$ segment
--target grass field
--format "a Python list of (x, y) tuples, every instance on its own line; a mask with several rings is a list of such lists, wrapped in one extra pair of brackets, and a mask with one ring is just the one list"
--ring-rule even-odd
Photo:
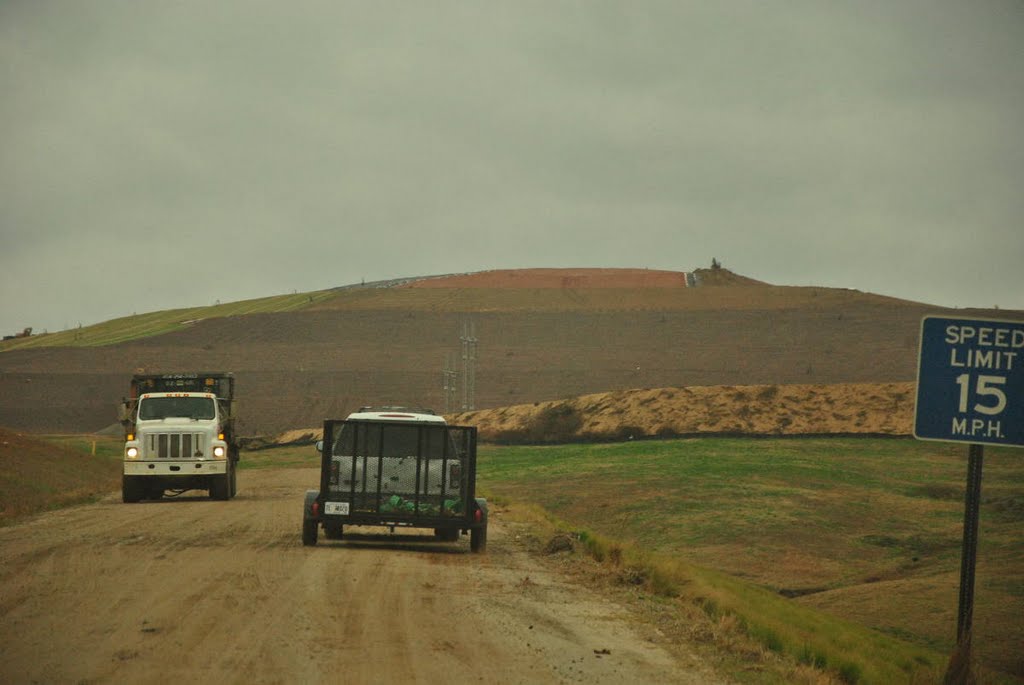
[[(653, 569), (668, 569), (662, 586), (708, 604), (715, 611), (737, 614), (767, 645), (812, 661), (826, 661), (855, 681), (897, 682), (911, 672), (943, 664), (955, 640), (967, 447), (905, 439), (826, 439), (696, 439), (546, 447), (484, 447), (481, 454), (480, 485), (495, 498), (536, 503), (588, 538), (600, 539), (599, 554), (618, 548)], [(1024, 678), (1021, 651), (1024, 609), (1024, 452), (990, 448), (986, 455), (974, 617), (976, 654), (982, 666)]]
[(337, 294), (333, 290), (319, 291), (267, 297), (206, 306), (158, 311), (122, 317), (93, 325), (56, 332), (38, 333), (30, 337), (9, 340), (0, 344), (0, 350), (9, 350), (59, 346), (74, 347), (96, 347), (164, 334), (185, 328), (199, 320), (251, 314), (294, 311), (312, 306)]

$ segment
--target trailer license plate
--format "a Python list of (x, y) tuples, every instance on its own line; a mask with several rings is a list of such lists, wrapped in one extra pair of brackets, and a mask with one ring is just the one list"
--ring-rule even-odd
[(329, 502), (325, 502), (325, 514), (332, 515), (349, 515), (349, 502)]

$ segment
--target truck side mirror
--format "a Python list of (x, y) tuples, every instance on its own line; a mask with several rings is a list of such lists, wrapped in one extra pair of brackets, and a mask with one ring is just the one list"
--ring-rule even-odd
[(316, 441), (315, 446), (318, 452), (322, 453), (323, 449), (323, 440), (320, 440)]

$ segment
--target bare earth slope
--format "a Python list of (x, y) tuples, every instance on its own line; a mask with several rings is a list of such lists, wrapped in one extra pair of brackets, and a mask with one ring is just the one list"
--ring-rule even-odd
[(438, 544), (427, 538), (358, 536), (308, 549), (300, 545), (297, 501), (318, 476), (314, 469), (246, 471), (245, 488), (232, 502), (214, 502), (201, 497), (125, 506), (113, 495), (98, 503), (45, 514), (21, 524), (0, 528), (0, 645), (0, 682), (160, 683), (461, 682), (541, 683), (720, 682), (713, 672), (682, 647), (637, 624), (628, 608), (566, 580), (526, 553), (497, 514), (492, 520), (488, 555), (469, 554), (468, 544)]
[[(700, 287), (683, 287), (687, 273), (638, 270), (593, 270), (484, 272), (460, 281), (438, 278), (418, 282), (421, 287), (346, 288), (299, 311), (206, 319), (165, 335), (97, 348), (38, 348), (0, 352), (0, 425), (31, 432), (98, 432), (117, 421), (117, 403), (125, 393), (131, 374), (141, 367), (149, 372), (228, 370), (236, 373), (242, 433), (261, 436), (320, 424), (325, 417), (342, 417), (363, 404), (405, 404), (451, 411), (461, 409), (461, 337), (467, 320), (472, 322), (477, 340), (473, 408), (486, 409), (639, 388), (758, 385), (814, 385), (913, 382), (921, 315), (949, 310), (851, 290), (764, 285), (720, 269), (694, 272)], [(460, 371), (458, 393), (445, 397), (442, 371), (446, 363)], [(496, 277), (515, 280), (515, 287), (497, 287)]]

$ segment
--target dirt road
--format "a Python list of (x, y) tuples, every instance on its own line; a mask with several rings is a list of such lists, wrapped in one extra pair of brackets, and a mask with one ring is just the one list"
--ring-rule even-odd
[(299, 542), (303, 491), (318, 478), (315, 470), (245, 470), (236, 500), (218, 503), (199, 496), (126, 506), (114, 494), (98, 503), (49, 513), (0, 531), (0, 683), (142, 683), (469, 682), (527, 683), (716, 682), (716, 676), (691, 655), (634, 619), (628, 608), (570, 583), (548, 564), (528, 555), (511, 526), (492, 516), (487, 555), (470, 554), (466, 538), (456, 544), (377, 535), (379, 528), (307, 549)]

